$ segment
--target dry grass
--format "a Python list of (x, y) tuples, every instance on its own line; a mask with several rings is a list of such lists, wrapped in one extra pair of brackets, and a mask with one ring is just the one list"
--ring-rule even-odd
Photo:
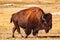
[(11, 1), (7, 0), (0, 0), (0, 4), (9, 3), (21, 4), (34, 4), (32, 3), (37, 4), (44, 3), (42, 4), (49, 3), (60, 3), (60, 0), (9, 0)]
[[(12, 14), (22, 9), (23, 8), (28, 8), (30, 6), (22, 6), (22, 8), (19, 6), (13, 7), (15, 6), (9, 6), (11, 7), (6, 8), (8, 7), (3, 7), (1, 8), (0, 6), (0, 40), (60, 40), (60, 15), (53, 15), (52, 18), (52, 22), (53, 20), (52, 25), (53, 23), (52, 27), (53, 27), (50, 31), (50, 32), (46, 34), (44, 31), (44, 30), (39, 31), (39, 35), (38, 33), (39, 37), (38, 38), (34, 38), (32, 35), (32, 34), (28, 37), (30, 38), (24, 39), (26, 38), (21, 38), (17, 32), (15, 34), (16, 38), (13, 38), (11, 37), (12, 33), (13, 32), (11, 32), (13, 27), (13, 23), (10, 23), (10, 19)], [(53, 6), (53, 5), (48, 6), (50, 5), (45, 6), (47, 5), (42, 5), (40, 6), (39, 4), (39, 8), (40, 7), (46, 12), (59, 12), (60, 11), (59, 8), (60, 6), (55, 6), (57, 5)], [(24, 32), (21, 28), (21, 31), (24, 35)], [(49, 9), (48, 10), (48, 8), (49, 8)], [(46, 9), (46, 10), (45, 11), (45, 9)]]

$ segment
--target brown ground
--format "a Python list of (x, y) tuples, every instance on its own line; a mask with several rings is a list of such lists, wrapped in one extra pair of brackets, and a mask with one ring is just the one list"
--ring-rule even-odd
[[(39, 35), (38, 33), (39, 37), (38, 38), (34, 38), (32, 35), (32, 34), (26, 39), (25, 38), (21, 38), (17, 32), (15, 32), (15, 38), (13, 38), (11, 37), (12, 33), (13, 23), (10, 23), (10, 19), (12, 14), (22, 9), (22, 8), (26, 8), (30, 6), (27, 6), (23, 5), (25, 6), (21, 5), (22, 6), (16, 5), (18, 6), (7, 6), (9, 7), (4, 6), (0, 6), (0, 40), (56, 40), (60, 40), (60, 15), (53, 15), (52, 20), (53, 21), (52, 23), (53, 25), (52, 26), (53, 28), (49, 31), (50, 32), (46, 34), (44, 31), (44, 30), (39, 31)], [(39, 7), (43, 9), (45, 13), (46, 12), (60, 12), (60, 4), (54, 4), (50, 5), (39, 5)], [(22, 34), (24, 35), (24, 31), (21, 29)], [(57, 6), (56, 7), (56, 5), (57, 5)]]

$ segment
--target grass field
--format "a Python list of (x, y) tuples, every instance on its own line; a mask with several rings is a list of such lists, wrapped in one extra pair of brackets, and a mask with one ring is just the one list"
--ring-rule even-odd
[[(10, 19), (12, 14), (22, 9), (24, 9), (30, 7), (31, 5), (27, 6), (29, 5), (18, 5), (14, 6), (0, 6), (0, 40), (60, 40), (60, 15), (58, 14), (52, 16), (52, 25), (53, 23), (52, 28), (49, 32), (49, 33), (46, 34), (44, 31), (44, 30), (39, 31), (39, 35), (38, 33), (39, 37), (38, 38), (34, 38), (32, 35), (32, 33), (27, 39), (25, 38), (21, 38), (17, 32), (15, 32), (15, 38), (13, 38), (11, 37), (12, 33), (12, 29), (14, 25), (12, 24), (14, 23), (10, 23)], [(60, 12), (60, 4), (51, 4), (49, 5), (34, 5), (36, 6), (37, 6), (43, 9), (45, 13), (52, 12)], [(22, 28), (21, 31), (24, 36), (24, 32)], [(57, 5), (57, 6), (56, 7), (56, 5)], [(33, 5), (32, 5), (32, 6), (33, 6)]]
[(42, 4), (49, 3), (60, 3), (60, 0), (9, 0), (11, 1), (7, 0), (0, 0), (0, 4), (12, 3), (13, 4), (34, 4), (32, 3), (37, 4), (39, 4), (44, 3)]

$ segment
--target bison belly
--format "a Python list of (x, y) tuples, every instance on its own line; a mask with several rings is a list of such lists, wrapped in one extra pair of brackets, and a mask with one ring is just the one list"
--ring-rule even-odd
[(23, 28), (25, 28), (27, 26), (27, 22), (26, 17), (20, 17), (18, 20), (18, 25), (19, 25)]

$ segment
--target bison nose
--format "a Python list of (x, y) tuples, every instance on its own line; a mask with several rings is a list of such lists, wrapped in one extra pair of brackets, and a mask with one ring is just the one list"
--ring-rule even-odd
[(46, 33), (50, 32), (48, 31), (50, 30), (45, 30)]

